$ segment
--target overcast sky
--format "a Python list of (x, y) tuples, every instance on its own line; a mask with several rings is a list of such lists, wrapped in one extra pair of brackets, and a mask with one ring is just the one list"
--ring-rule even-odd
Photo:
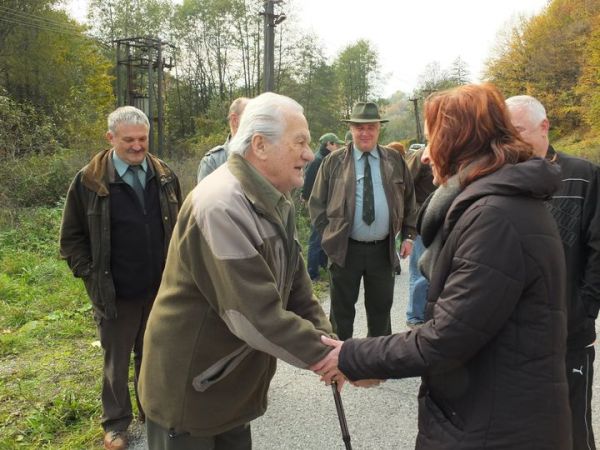
[[(498, 31), (504, 28), (521, 14), (528, 16), (541, 12), (549, 0), (372, 0), (361, 1), (351, 0), (296, 0), (294, 4), (300, 21), (299, 28), (314, 32), (321, 37), (327, 56), (333, 58), (344, 47), (362, 38), (368, 39), (379, 53), (382, 72), (387, 80), (382, 93), (387, 96), (399, 90), (409, 93), (416, 87), (418, 77), (429, 62), (438, 61), (445, 70), (459, 55), (468, 65), (473, 81), (478, 81), (485, 61), (490, 56)], [(86, 18), (88, 0), (66, 0), (70, 13), (79, 20)], [(286, 12), (285, 0), (276, 10)]]

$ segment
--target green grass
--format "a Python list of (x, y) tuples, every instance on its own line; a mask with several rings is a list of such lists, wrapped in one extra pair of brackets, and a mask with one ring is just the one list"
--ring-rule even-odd
[(61, 211), (59, 207), (27, 210), (1, 215), (4, 219), (0, 225), (0, 449), (29, 449), (52, 448), (76, 449), (97, 448), (102, 436), (99, 420), (101, 412), (99, 396), (101, 380), (102, 353), (100, 348), (91, 344), (97, 339), (89, 302), (81, 282), (74, 278), (64, 262), (58, 258), (57, 240)]

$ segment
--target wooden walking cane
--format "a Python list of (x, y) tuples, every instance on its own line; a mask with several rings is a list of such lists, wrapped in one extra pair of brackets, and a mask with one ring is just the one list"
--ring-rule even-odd
[(338, 417), (341, 429), (342, 435), (346, 450), (352, 450), (351, 439), (348, 428), (342, 403), (341, 396), (337, 388), (337, 384), (334, 380), (331, 385), (332, 389)]

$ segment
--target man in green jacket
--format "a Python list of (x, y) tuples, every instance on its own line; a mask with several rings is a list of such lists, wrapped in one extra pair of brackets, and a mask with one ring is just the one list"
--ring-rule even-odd
[[(109, 115), (107, 137), (113, 148), (99, 153), (77, 174), (68, 191), (60, 234), (60, 252), (77, 278), (82, 278), (93, 306), (104, 357), (102, 400), (103, 411), (102, 424), (105, 431), (104, 445), (107, 450), (119, 450), (127, 447), (127, 429), (132, 419), (132, 409), (128, 385), (130, 356), (133, 349), (136, 381), (140, 370), (145, 325), (160, 283), (170, 238), (181, 202), (181, 192), (177, 177), (165, 163), (148, 153), (149, 122), (145, 114), (137, 108), (126, 106), (117, 109)], [(141, 421), (145, 418), (138, 403)]]
[(266, 412), (269, 383), (275, 372), (277, 357), (295, 366), (307, 369), (317, 361), (327, 360), (329, 349), (319, 341), (321, 336), (333, 333), (327, 318), (314, 295), (296, 237), (295, 214), (290, 191), (303, 185), (303, 167), (315, 157), (309, 147), (310, 135), (302, 107), (290, 98), (266, 92), (248, 102), (237, 133), (230, 143), (230, 156), (227, 162), (201, 181), (184, 202), (173, 236), (160, 290), (148, 322), (139, 390), (147, 418), (148, 445), (151, 450), (209, 449), (251, 449), (250, 422)]
[[(367, 314), (368, 336), (379, 336), (391, 334), (391, 321), (390, 312), (393, 300), (394, 277), (400, 270), (399, 257), (404, 258), (410, 255), (415, 234), (416, 209), (413, 181), (403, 157), (398, 151), (377, 144), (382, 124), (389, 121), (381, 118), (376, 104), (371, 102), (359, 102), (354, 107), (350, 119), (344, 121), (349, 123), (352, 140), (346, 147), (334, 151), (323, 161), (314, 184), (309, 202), (310, 221), (322, 236), (322, 246), (330, 261), (331, 320), (335, 331), (342, 341), (352, 337), (355, 311), (361, 279), (365, 288), (365, 307)], [(400, 236), (402, 242), (398, 256), (395, 248), (395, 237)]]

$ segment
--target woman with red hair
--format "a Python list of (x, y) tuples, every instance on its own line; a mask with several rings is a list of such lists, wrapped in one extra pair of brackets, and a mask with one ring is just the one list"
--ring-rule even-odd
[(422, 208), (418, 226), (427, 249), (420, 262), (421, 269), (430, 281), (425, 325), (410, 331), (386, 337), (347, 340), (343, 342), (325, 339), (339, 351), (339, 363), (314, 367), (326, 382), (331, 381), (423, 377), (419, 397), (419, 430), (416, 449), (571, 449), (570, 423), (564, 363), (566, 336), (564, 285), (564, 259), (556, 226), (544, 203), (559, 184), (559, 168), (542, 159), (532, 158), (532, 149), (520, 139), (508, 116), (503, 97), (492, 84), (463, 86), (429, 96), (424, 112), (429, 144), (421, 160), (431, 165), (438, 188)]

